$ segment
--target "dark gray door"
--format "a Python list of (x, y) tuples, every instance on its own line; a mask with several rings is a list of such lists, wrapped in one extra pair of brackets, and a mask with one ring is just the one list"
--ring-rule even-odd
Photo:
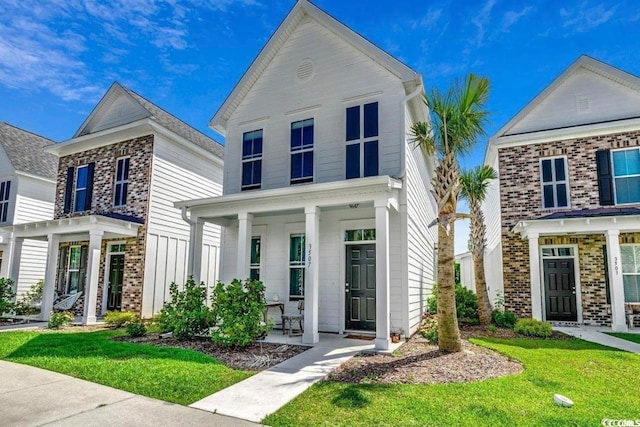
[(108, 295), (107, 310), (121, 310), (121, 309), (123, 278), (124, 260), (124, 255), (111, 255), (110, 258)]
[(569, 321), (577, 321), (576, 289), (573, 259), (548, 259), (543, 261), (543, 265), (545, 289), (546, 315), (546, 320)]
[(347, 246), (346, 265), (346, 329), (363, 330), (376, 330), (376, 255), (375, 244), (365, 244), (363, 245), (351, 245)]

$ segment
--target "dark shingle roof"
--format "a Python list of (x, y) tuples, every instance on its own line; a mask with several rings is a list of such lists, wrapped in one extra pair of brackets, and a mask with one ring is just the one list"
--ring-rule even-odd
[(538, 218), (539, 219), (558, 219), (581, 218), (608, 216), (619, 216), (640, 215), (640, 208), (628, 207), (623, 208), (603, 208), (585, 209), (561, 212), (558, 212)]
[(18, 171), (35, 175), (50, 179), (56, 179), (58, 164), (58, 159), (55, 155), (44, 152), (44, 148), (55, 143), (54, 141), (13, 126), (4, 122), (0, 122), (0, 142), (14, 168)]
[(162, 109), (133, 91), (121, 85), (130, 95), (148, 111), (153, 115), (152, 119), (173, 132), (192, 142), (196, 145), (212, 153), (221, 158), (224, 156), (224, 147), (216, 141), (190, 126), (176, 117)]

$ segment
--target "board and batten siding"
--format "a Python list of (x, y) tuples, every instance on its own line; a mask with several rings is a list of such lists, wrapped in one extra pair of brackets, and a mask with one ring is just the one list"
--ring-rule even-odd
[[(484, 261), (485, 271), (485, 276), (490, 300), (493, 305), (496, 299), (499, 295), (504, 295), (503, 276), (502, 249), (502, 228), (499, 178), (490, 183), (488, 188), (486, 197), (481, 207), (485, 217), (486, 235), (486, 245)], [(498, 167), (497, 156), (495, 162), (492, 166), (499, 174)]]
[[(169, 297), (169, 286), (174, 281), (182, 288), (187, 278), (187, 265), (189, 246), (189, 225), (182, 219), (181, 212), (172, 205), (177, 201), (219, 196), (222, 192), (222, 167), (205, 157), (169, 141), (164, 137), (156, 135), (155, 140), (149, 206), (142, 315), (147, 318), (158, 312)], [(220, 237), (220, 227), (205, 223), (203, 238), (202, 280), (209, 285), (215, 284), (218, 278)]]
[[(314, 118), (314, 183), (345, 180), (345, 144), (346, 108), (373, 102), (379, 102), (379, 175), (398, 176), (401, 168), (401, 148), (399, 138), (402, 124), (400, 102), (404, 95), (403, 83), (397, 77), (310, 17), (305, 17), (264, 71), (229, 119), (226, 130), (224, 194), (241, 192), (242, 137), (244, 132), (263, 129), (262, 189), (288, 187), (290, 183), (290, 126), (293, 121)], [(297, 68), (306, 58), (314, 63), (313, 76), (307, 81), (301, 81), (296, 77)]]

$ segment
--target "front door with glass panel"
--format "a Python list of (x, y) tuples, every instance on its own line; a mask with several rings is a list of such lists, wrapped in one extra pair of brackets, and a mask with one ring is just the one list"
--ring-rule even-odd
[(121, 309), (124, 263), (124, 254), (119, 254), (117, 255), (113, 254), (110, 256), (109, 269), (109, 281), (107, 301), (107, 310), (121, 310)]
[(369, 330), (374, 331), (376, 328), (376, 253), (375, 244), (363, 244), (359, 245), (346, 245), (346, 282), (345, 286), (346, 298), (346, 329), (357, 330)]

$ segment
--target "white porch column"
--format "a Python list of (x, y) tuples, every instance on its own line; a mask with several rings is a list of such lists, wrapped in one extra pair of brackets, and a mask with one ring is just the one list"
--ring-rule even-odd
[(389, 288), (390, 284), (389, 267), (389, 209), (387, 200), (375, 201), (376, 254), (376, 331), (375, 348), (378, 350), (388, 350), (390, 347), (390, 292)]
[(609, 230), (605, 233), (608, 256), (608, 262), (609, 280), (611, 304), (612, 326), (612, 330), (616, 332), (626, 332), (628, 329), (625, 319), (625, 301), (623, 280), (621, 268), (621, 255), (618, 230)]
[(12, 237), (9, 242), (9, 250), (8, 265), (7, 278), (12, 280), (14, 283), (13, 289), (17, 295), (17, 290), (18, 282), (21, 260), (24, 238), (18, 238)]
[(237, 269), (236, 278), (240, 280), (247, 279), (250, 275), (250, 258), (253, 215), (246, 212), (239, 212), (238, 217), (239, 225), (237, 251)]
[(302, 342), (306, 344), (313, 344), (319, 342), (318, 323), (319, 289), (319, 219), (320, 215), (319, 208), (315, 206), (310, 206), (305, 208), (306, 223), (305, 224), (305, 248), (306, 254), (305, 277), (305, 285), (304, 296), (305, 300), (304, 323), (304, 331)]
[(187, 276), (193, 276), (194, 281), (197, 283), (201, 283), (202, 261), (203, 239), (203, 233), (204, 221), (197, 217), (190, 225), (189, 259)]
[(532, 318), (539, 320), (543, 320), (543, 311), (542, 300), (543, 296), (542, 291), (542, 283), (540, 262), (539, 241), (539, 234), (535, 233), (528, 234), (529, 250), (530, 278), (531, 288), (531, 298)]
[(59, 255), (59, 249), (60, 237), (56, 234), (50, 234), (48, 237), (48, 245), (44, 285), (42, 297), (41, 312), (41, 320), (48, 321), (53, 307), (54, 299), (55, 285), (57, 274), (57, 263)]
[(84, 324), (92, 324), (96, 322), (96, 313), (99, 277), (101, 244), (102, 244), (103, 231), (99, 230), (91, 230), (89, 233), (89, 241), (87, 265), (87, 274), (85, 286), (84, 316), (83, 321)]

